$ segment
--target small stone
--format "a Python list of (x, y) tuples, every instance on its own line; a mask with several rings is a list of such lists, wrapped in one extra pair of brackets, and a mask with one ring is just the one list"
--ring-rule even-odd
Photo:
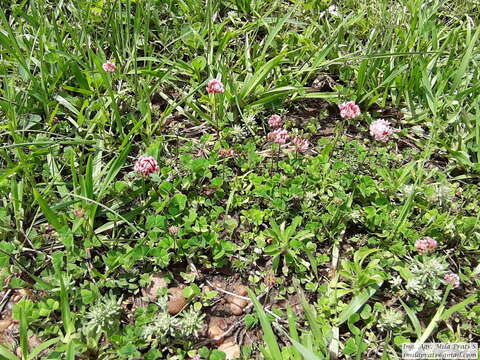
[[(244, 309), (247, 305), (249, 302), (248, 300), (233, 296), (229, 296), (227, 297), (227, 301), (229, 304), (229, 308), (232, 314), (236, 315), (240, 315), (242, 314)], [(241, 296), (247, 296), (248, 294), (247, 289), (245, 286), (241, 285), (236, 285), (233, 292), (238, 295)]]
[(166, 280), (162, 274), (153, 274), (150, 279), (150, 285), (146, 288), (141, 290), (143, 295), (148, 297), (152, 302), (156, 301), (158, 297), (158, 292), (160, 289), (167, 288), (168, 284)]
[(187, 303), (187, 299), (182, 295), (182, 289), (175, 287), (168, 289), (169, 299), (169, 301), (167, 305), (168, 312), (172, 315), (174, 315), (178, 313), (185, 307)]

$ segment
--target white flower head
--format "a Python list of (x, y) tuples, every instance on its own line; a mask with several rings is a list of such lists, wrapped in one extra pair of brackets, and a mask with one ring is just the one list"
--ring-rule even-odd
[(335, 5), (333, 4), (327, 8), (328, 13), (333, 16), (337, 17), (341, 15), (339, 14), (338, 10), (338, 7)]

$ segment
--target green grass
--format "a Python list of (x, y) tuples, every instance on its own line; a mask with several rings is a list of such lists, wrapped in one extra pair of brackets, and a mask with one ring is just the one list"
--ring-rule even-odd
[[(93, 359), (180, 358), (222, 359), (216, 345), (205, 342), (203, 333), (184, 337), (175, 321), (191, 310), (210, 318), (221, 295), (204, 290), (205, 280), (221, 274), (223, 281), (242, 281), (259, 297), (251, 314), (236, 318), (247, 335), (263, 328), (263, 341), (242, 347), (242, 358), (323, 359), (399, 358), (402, 342), (429, 341), (471, 342), (480, 337), (480, 307), (476, 290), (479, 285), (480, 71), (480, 21), (477, 1), (372, 0), (294, 0), (148, 0), (0, 1), (0, 278), (5, 290), (29, 289), (30, 297), (4, 309), (1, 317), (20, 321), (18, 339), (0, 346), (0, 358)], [(164, 310), (159, 301), (138, 303), (153, 274), (166, 273), (171, 286), (181, 286), (189, 304), (152, 343), (144, 333)], [(306, 154), (280, 150), (266, 140), (269, 116), (280, 113), (289, 132), (309, 139), (310, 149)], [(99, 344), (85, 330), (86, 315), (93, 312), (107, 295), (125, 305), (114, 329), (99, 329)], [(399, 131), (386, 143), (373, 140), (368, 126), (379, 117), (390, 121)], [(139, 155), (153, 156), (159, 163), (160, 171), (144, 179), (132, 170)], [(355, 119), (341, 119), (336, 105), (351, 99), (361, 106), (362, 115)], [(433, 254), (421, 256), (415, 251), (415, 241), (428, 235), (440, 244)], [(461, 287), (449, 290), (441, 278), (446, 271), (460, 274)], [(223, 94), (207, 94), (206, 85), (215, 77), (226, 86)], [(303, 312), (296, 314), (291, 308), (301, 287)], [(107, 59), (116, 63), (116, 71), (108, 74), (101, 67)], [(217, 152), (222, 148), (235, 150), (235, 156), (223, 158)], [(34, 335), (42, 341), (38, 347), (28, 345)], [(279, 300), (286, 299), (290, 308), (277, 309)], [(327, 9), (335, 4), (338, 15)]]

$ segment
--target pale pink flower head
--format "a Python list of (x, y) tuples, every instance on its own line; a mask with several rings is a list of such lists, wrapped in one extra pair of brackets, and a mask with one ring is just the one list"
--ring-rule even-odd
[(179, 228), (180, 227), (176, 226), (173, 225), (168, 228), (168, 233), (169, 231), (170, 235), (175, 236), (178, 234)]
[(271, 132), (267, 135), (268, 140), (269, 140), (277, 144), (285, 144), (289, 137), (288, 133), (286, 130), (282, 129), (278, 129)]
[(221, 148), (218, 152), (218, 154), (222, 157), (226, 157), (233, 156), (235, 153), (233, 149), (227, 149)]
[(374, 137), (377, 140), (385, 142), (388, 141), (389, 137), (397, 130), (391, 127), (389, 122), (383, 119), (379, 119), (371, 123), (370, 128), (370, 135)]
[(116, 66), (115, 63), (108, 61), (102, 65), (102, 67), (105, 72), (112, 73), (116, 70)]
[(340, 114), (342, 118), (352, 119), (358, 117), (361, 113), (360, 109), (358, 105), (356, 105), (354, 101), (350, 101), (339, 104)]
[(437, 241), (430, 237), (425, 237), (425, 238), (417, 240), (415, 244), (415, 247), (420, 254), (425, 254), (429, 253), (434, 252), (437, 246)]
[(273, 142), (275, 139), (277, 135), (277, 131), (275, 130), (276, 131), (272, 131), (267, 134), (267, 138), (268, 140)]
[(308, 150), (309, 146), (309, 142), (308, 139), (301, 138), (300, 136), (295, 136), (294, 138), (293, 136), (292, 142), (294, 145), (297, 151), (304, 151)]
[(454, 273), (449, 273), (444, 276), (444, 280), (455, 288), (460, 286), (460, 279), (458, 275)]
[(207, 85), (207, 91), (209, 94), (222, 93), (224, 92), (224, 87), (223, 83), (219, 80), (215, 79), (213, 79), (209, 81)]
[(150, 156), (140, 156), (135, 163), (134, 167), (134, 171), (140, 174), (145, 177), (147, 177), (151, 174), (156, 172), (159, 171), (159, 167), (157, 162), (156, 159)]
[(273, 115), (272, 114), (268, 121), (269, 126), (274, 129), (277, 128), (281, 127), (283, 124), (283, 122), (280, 116), (276, 114)]

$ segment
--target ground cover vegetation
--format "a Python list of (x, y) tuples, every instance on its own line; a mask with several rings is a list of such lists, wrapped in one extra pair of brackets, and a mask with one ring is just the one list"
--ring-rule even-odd
[(0, 0), (0, 284), (0, 359), (399, 359), (402, 342), (470, 342), (480, 340), (479, 267), (480, 81), (479, 2), (472, 0), (270, 0)]

